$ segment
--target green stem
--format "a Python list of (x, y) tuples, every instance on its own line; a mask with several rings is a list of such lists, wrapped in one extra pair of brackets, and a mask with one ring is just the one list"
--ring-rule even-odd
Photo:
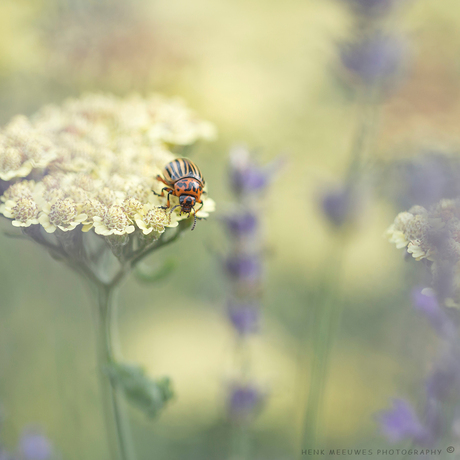
[[(307, 448), (311, 449), (317, 447), (320, 430), (320, 420), (323, 408), (324, 398), (324, 392), (326, 384), (332, 344), (337, 333), (341, 318), (342, 304), (337, 296), (345, 242), (345, 235), (342, 230), (337, 236), (335, 244), (331, 244), (331, 255), (326, 264), (326, 271), (319, 294), (325, 295), (325, 301), (317, 304), (314, 311), (313, 320), (313, 342), (312, 347), (313, 353), (308, 397), (302, 425), (302, 449)], [(378, 109), (377, 100), (378, 92), (375, 88), (370, 94), (366, 94), (368, 101), (361, 104), (361, 118), (351, 151), (350, 161), (345, 180), (352, 195), (356, 194), (356, 184), (371, 149), (377, 125)]]
[(317, 447), (326, 384), (329, 365), (330, 350), (339, 325), (341, 305), (337, 295), (342, 263), (343, 245), (342, 239), (338, 237), (336, 245), (332, 245), (332, 254), (326, 267), (329, 284), (329, 290), (324, 293), (326, 297), (325, 301), (315, 305), (313, 322), (314, 324), (312, 350), (313, 352), (311, 370), (309, 381), (310, 383), (306, 408), (303, 421), (302, 442), (302, 449), (306, 448), (311, 449)]
[(252, 450), (250, 428), (247, 422), (243, 422), (243, 423), (231, 426), (232, 434), (230, 441), (231, 441), (231, 447), (230, 460), (250, 460), (252, 457)]
[(98, 357), (100, 372), (100, 382), (104, 408), (105, 420), (111, 456), (111, 460), (131, 460), (135, 459), (132, 445), (129, 424), (123, 399), (123, 396), (118, 389), (113, 386), (108, 373), (108, 366), (115, 361), (114, 329), (115, 323), (114, 318), (115, 314), (114, 299), (116, 292), (116, 287), (100, 284), (96, 284), (98, 299), (97, 326)]

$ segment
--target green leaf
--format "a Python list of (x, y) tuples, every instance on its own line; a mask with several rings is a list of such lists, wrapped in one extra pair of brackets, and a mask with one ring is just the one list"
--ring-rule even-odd
[(173, 273), (176, 268), (178, 264), (176, 258), (168, 258), (161, 266), (151, 267), (144, 264), (140, 264), (136, 267), (135, 271), (135, 275), (137, 280), (143, 283), (156, 283), (166, 278)]
[(171, 380), (167, 377), (163, 377), (155, 380), (150, 379), (143, 368), (135, 364), (117, 363), (111, 363), (108, 367), (108, 373), (114, 386), (122, 390), (128, 402), (142, 411), (150, 418), (154, 418), (163, 410), (166, 405), (174, 396)]

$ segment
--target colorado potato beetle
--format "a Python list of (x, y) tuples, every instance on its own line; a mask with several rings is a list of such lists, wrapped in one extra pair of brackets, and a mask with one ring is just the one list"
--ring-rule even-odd
[[(196, 221), (196, 213), (204, 206), (201, 197), (202, 193), (207, 193), (204, 190), (205, 181), (199, 168), (191, 161), (184, 158), (180, 158), (169, 162), (165, 167), (163, 171), (163, 176), (157, 175), (157, 180), (167, 185), (162, 190), (160, 194), (154, 193), (159, 196), (164, 196), (167, 192), (167, 206), (162, 208), (166, 209), (170, 208), (170, 196), (173, 195), (179, 198), (179, 205), (173, 207), (170, 212), (172, 213), (177, 207), (181, 206), (181, 213), (190, 213), (194, 210), (194, 222), (191, 230), (195, 229)], [(199, 209), (195, 210), (196, 203), (202, 204)]]

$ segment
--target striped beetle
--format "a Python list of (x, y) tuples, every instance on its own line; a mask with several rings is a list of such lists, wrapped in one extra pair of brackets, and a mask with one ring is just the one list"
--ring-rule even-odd
[[(166, 185), (162, 190), (160, 194), (153, 192), (158, 196), (165, 196), (165, 191), (167, 194), (167, 206), (161, 207), (167, 210), (170, 206), (170, 196), (173, 195), (179, 198), (179, 205), (174, 206), (170, 212), (172, 213), (177, 207), (181, 206), (181, 213), (190, 213), (194, 210), (194, 222), (191, 230), (195, 229), (196, 221), (196, 213), (204, 206), (201, 197), (202, 193), (207, 193), (203, 191), (205, 181), (199, 168), (191, 161), (184, 158), (180, 158), (172, 161), (167, 164), (163, 171), (163, 176), (157, 175), (156, 179)], [(196, 203), (202, 204), (199, 209), (195, 210)]]

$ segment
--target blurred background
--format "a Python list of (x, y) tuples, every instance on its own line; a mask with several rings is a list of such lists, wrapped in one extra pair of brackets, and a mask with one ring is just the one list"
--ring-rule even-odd
[[(282, 155), (284, 162), (269, 191), (259, 199), (264, 226), (265, 269), (262, 329), (250, 341), (254, 377), (268, 394), (264, 409), (251, 426), (255, 459), (293, 459), (300, 453), (302, 406), (308, 393), (308, 375), (311, 359), (308, 337), (315, 326), (309, 313), (333, 287), (342, 307), (342, 318), (332, 350), (321, 433), (322, 448), (388, 448), (375, 420), (375, 414), (388, 407), (391, 397), (406, 396), (417, 406), (435, 340), (425, 322), (411, 309), (409, 294), (421, 268), (403, 261), (403, 255), (381, 236), (407, 203), (397, 202), (383, 177), (394, 161), (408, 161), (420, 152), (456, 152), (459, 144), (460, 6), (457, 0), (406, 0), (385, 28), (406, 36), (406, 51), (398, 80), (379, 100), (378, 124), (370, 153), (372, 170), (360, 191), (362, 202), (359, 215), (344, 237), (327, 219), (320, 207), (322, 194), (340, 185), (350, 163), (350, 152), (362, 116), (353, 78), (342, 68), (341, 48), (357, 33), (347, 0), (293, 0), (289, 2), (252, 0), (156, 0), (55, 0), (1, 0), (0, 5), (0, 123), (19, 113), (30, 115), (45, 104), (93, 90), (121, 94), (158, 92), (182, 98), (205, 119), (215, 123), (219, 136), (216, 142), (198, 145), (190, 155), (203, 171), (218, 212), (175, 245), (157, 254), (156, 258), (174, 256), (182, 262), (169, 278), (153, 286), (138, 283), (132, 276), (123, 287), (120, 302), (120, 337), (125, 360), (142, 363), (151, 375), (169, 375), (175, 384), (176, 398), (158, 420), (150, 421), (133, 409), (131, 417), (139, 459), (224, 459), (230, 448), (225, 386), (231, 378), (235, 337), (225, 314), (226, 279), (220, 268), (227, 241), (218, 217), (230, 209), (232, 198), (228, 191), (228, 151), (236, 143), (248, 144), (262, 164)], [(13, 451), (24, 426), (38, 425), (64, 459), (108, 459), (99, 400), (90, 301), (81, 281), (51, 259), (39, 246), (0, 235), (0, 404), (3, 421), (0, 434), (2, 445)], [(327, 286), (330, 256), (339, 245), (343, 254), (339, 278), (334, 287)]]

